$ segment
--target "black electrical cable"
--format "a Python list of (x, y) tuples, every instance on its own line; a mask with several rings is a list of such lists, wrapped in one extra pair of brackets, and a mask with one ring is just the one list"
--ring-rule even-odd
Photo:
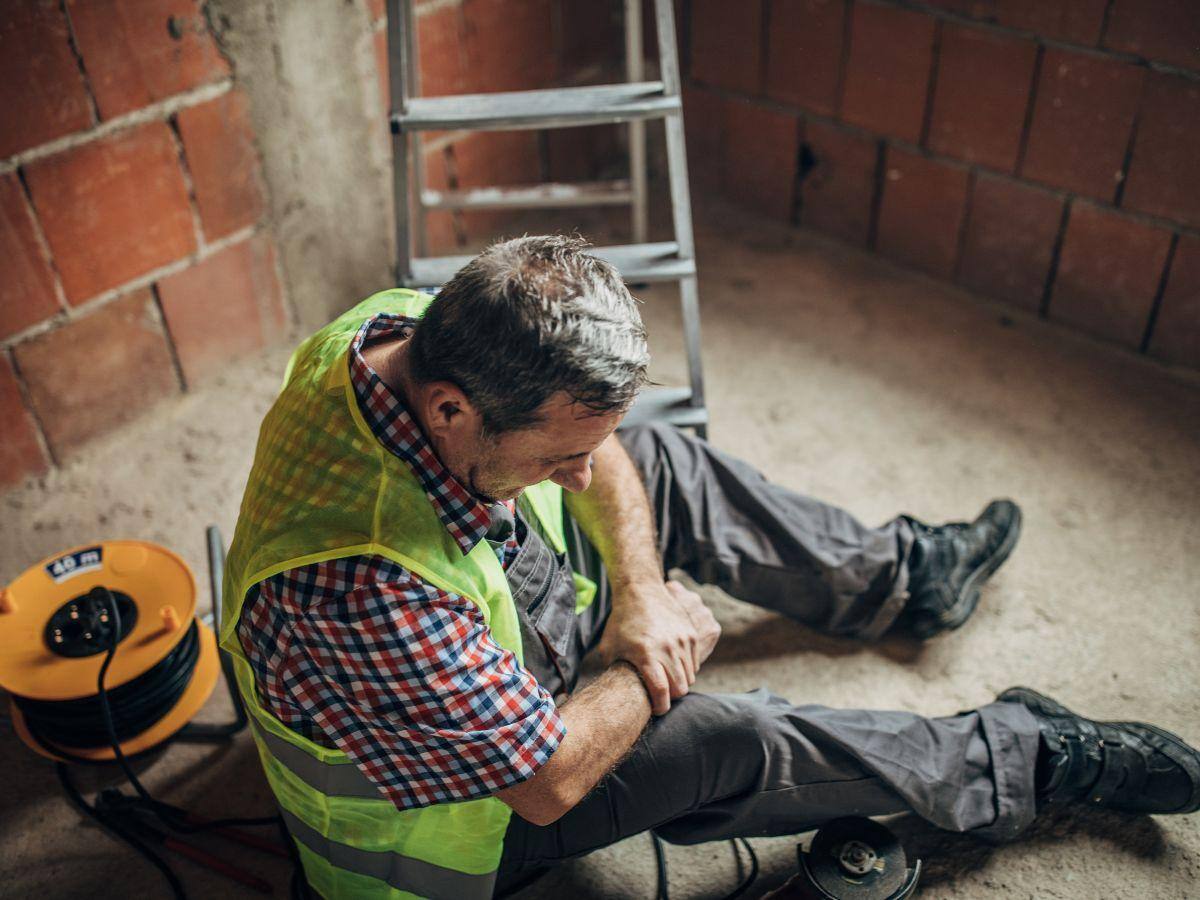
[[(739, 842), (745, 849), (750, 859), (750, 872), (734, 891), (724, 896), (721, 900), (736, 900), (746, 893), (757, 879), (759, 872), (759, 865), (756, 853), (746, 838), (736, 838), (729, 841), (740, 864)], [(650, 832), (656, 860), (658, 883), (657, 900), (669, 900), (669, 881), (665, 846), (661, 838), (656, 833)]]
[(739, 841), (745, 849), (750, 859), (750, 871), (742, 883), (735, 891), (727, 895), (723, 900), (735, 900), (745, 894), (757, 879), (759, 874), (759, 862), (755, 851), (747, 839), (739, 838), (730, 842), (736, 854)]
[[(127, 798), (126, 808), (142, 808), (153, 814), (170, 830), (180, 833), (192, 833), (230, 826), (281, 826), (281, 816), (251, 818), (229, 818), (196, 823), (187, 821), (190, 816), (185, 810), (155, 799), (136, 776), (121, 746), (109, 691), (105, 685), (106, 676), (117, 649), (121, 627), (120, 613), (115, 599), (108, 589), (101, 586), (94, 590), (103, 591), (114, 623), (111, 641), (97, 678), (97, 701), (102, 725), (117, 762), (138, 797)], [(167, 881), (176, 900), (186, 900), (186, 894), (180, 881), (168, 863), (121, 823), (119, 816), (88, 803), (71, 780), (66, 765), (59, 762), (56, 767), (65, 791), (73, 804), (115, 836), (124, 841), (159, 870)], [(178, 670), (184, 670), (182, 658), (162, 673), (163, 678), (174, 681)], [(186, 678), (176, 697), (185, 689), (194, 669), (198, 648), (186, 670)], [(49, 747), (52, 752), (62, 756), (62, 751)], [(197, 627), (194, 621), (190, 633), (195, 633)]]
[[(22, 713), (28, 728), (37, 741), (56, 753), (62, 747), (90, 749), (110, 745), (114, 733), (117, 741), (127, 741), (159, 722), (174, 708), (190, 684), (199, 655), (200, 646), (198, 624), (195, 619), (185, 635), (165, 657), (141, 675), (115, 688), (99, 689), (95, 695), (64, 701), (45, 701), (14, 695), (13, 699)], [(113, 729), (111, 735), (105, 712), (106, 705)], [(106, 671), (111, 657), (106, 657), (101, 671)], [(113, 616), (117, 623), (121, 619), (117, 611)], [(101, 690), (107, 698), (107, 704), (103, 703)]]
[(186, 900), (186, 895), (180, 880), (168, 864), (135, 835), (123, 827), (112, 817), (106, 815), (87, 802), (71, 779), (67, 765), (61, 762), (56, 762), (56, 770), (60, 781), (67, 796), (78, 809), (115, 837), (128, 843), (132, 848), (156, 867), (167, 882), (176, 900)]

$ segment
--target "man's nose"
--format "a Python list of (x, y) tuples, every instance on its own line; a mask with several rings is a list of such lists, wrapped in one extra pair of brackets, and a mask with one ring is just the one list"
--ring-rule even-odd
[(581, 459), (569, 465), (565, 465), (557, 470), (551, 480), (569, 492), (578, 493), (585, 491), (589, 487), (591, 480), (591, 456)]

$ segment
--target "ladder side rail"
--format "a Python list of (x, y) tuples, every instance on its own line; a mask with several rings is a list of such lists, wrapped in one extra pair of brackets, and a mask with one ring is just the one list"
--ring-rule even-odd
[(411, 55), (410, 35), (413, 29), (412, 0), (387, 0), (387, 35), (389, 70), (389, 84), (392, 112), (389, 117), (392, 135), (393, 175), (393, 193), (396, 248), (396, 282), (403, 283), (411, 275), (410, 196), (408, 173), (410, 135), (398, 127), (393, 117), (407, 112), (409, 99), (407, 79)]
[[(646, 141), (646, 124), (642, 121), (630, 121), (628, 128), (630, 180), (632, 191), (631, 220), (631, 238), (634, 243), (646, 243), (648, 230), (648, 183)], [(644, 49), (641, 10), (641, 0), (624, 0), (626, 75), (628, 82), (641, 82), (644, 77)]]
[[(675, 115), (667, 117), (664, 123), (667, 147), (669, 184), (675, 237), (681, 258), (694, 259), (695, 253), (682, 105)], [(691, 390), (690, 405), (699, 409), (705, 406), (701, 346), (700, 319), (697, 279), (694, 275), (680, 281), (680, 294)], [(681, 88), (678, 53), (672, 0), (654, 0), (656, 25), (660, 59), (660, 77), (667, 95), (679, 95)], [(703, 437), (705, 429), (699, 431)]]
[[(691, 212), (682, 107), (666, 118), (664, 125), (666, 134), (669, 182), (675, 238), (680, 247), (680, 256), (690, 259), (694, 257), (694, 240), (691, 224)], [(680, 96), (680, 79), (672, 0), (655, 0), (656, 25), (660, 57), (660, 75), (665, 95)]]
[[(425, 188), (425, 141), (422, 135), (417, 134), (410, 137), (411, 173), (411, 192), (416, 201), (409, 209), (413, 218), (411, 227), (415, 247), (414, 252), (417, 257), (425, 256), (428, 251), (428, 233), (426, 209), (420, 201)], [(403, 0), (410, 8), (410, 26), (407, 31), (407, 73), (410, 96), (421, 96), (419, 24), (417, 10), (411, 8), (412, 0)]]

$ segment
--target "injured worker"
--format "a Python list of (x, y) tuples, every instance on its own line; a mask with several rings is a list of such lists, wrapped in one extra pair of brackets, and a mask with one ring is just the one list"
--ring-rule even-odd
[[(898, 631), (924, 641), (962, 625), (976, 608), (981, 586), (1014, 549), (1022, 519), (1014, 502), (994, 500), (974, 521), (935, 525), (901, 515), (878, 528), (866, 528), (849, 513), (769, 482), (755, 468), (691, 434), (659, 422), (618, 429), (646, 380), (648, 341), (635, 303), (617, 272), (574, 238), (540, 235), (497, 243), (472, 260), (435, 296), (393, 289), (368, 298), (301, 343), (261, 431), (226, 570), (223, 645), (233, 654), (262, 760), (312, 890), (319, 896), (488, 898), (560, 862), (649, 829), (674, 843), (801, 833), (843, 815), (916, 814), (937, 827), (996, 840), (1015, 838), (1049, 804), (1077, 803), (1145, 813), (1192, 813), (1200, 806), (1200, 753), (1166, 730), (1134, 722), (1095, 722), (1032, 690), (1014, 687), (974, 710), (932, 719), (907, 712), (800, 706), (765, 690), (719, 696), (689, 690), (720, 638), (721, 628), (698, 594), (666, 575), (674, 570), (829, 634), (867, 640)], [(580, 667), (591, 653), (602, 673), (580, 687)]]

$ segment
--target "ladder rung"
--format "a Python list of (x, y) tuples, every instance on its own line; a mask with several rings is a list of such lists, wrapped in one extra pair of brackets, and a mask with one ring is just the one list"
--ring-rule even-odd
[(485, 209), (573, 207), (629, 204), (633, 200), (629, 180), (568, 183), (551, 183), (506, 187), (497, 186), (457, 191), (424, 190), (421, 195), (422, 205), (427, 209)]
[[(678, 258), (678, 245), (673, 242), (638, 244), (591, 248), (590, 252), (616, 266), (626, 281), (636, 282), (676, 281), (696, 274), (695, 260)], [(436, 287), (442, 285), (474, 257), (470, 255), (457, 256), (415, 258), (411, 260), (411, 277), (403, 278), (404, 273), (400, 273), (405, 287)]]
[(644, 389), (621, 423), (621, 427), (646, 423), (652, 421), (666, 421), (681, 427), (694, 427), (708, 424), (708, 410), (703, 407), (690, 406), (691, 390), (687, 387), (662, 387)]
[(665, 95), (662, 81), (643, 82), (512, 92), (502, 92), (409, 99), (406, 113), (393, 112), (391, 118), (393, 130), (411, 131), (457, 129), (490, 130), (563, 127), (628, 121), (669, 115), (681, 109), (678, 95)]

